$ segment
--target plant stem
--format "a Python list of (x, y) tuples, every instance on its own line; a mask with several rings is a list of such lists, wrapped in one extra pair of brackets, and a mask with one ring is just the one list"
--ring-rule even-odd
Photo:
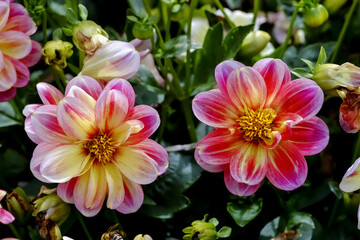
[(17, 116), (17, 120), (21, 122), (23, 125), (24, 119), (24, 115), (23, 117), (22, 112), (23, 111), (19, 110), (24, 108), (22, 107), (20, 102), (16, 99), (16, 95), (15, 98), (9, 101), (9, 102), (11, 105)]
[(253, 15), (254, 13), (252, 22), (254, 25), (254, 30), (258, 30), (256, 29), (256, 25), (255, 22), (256, 24), (256, 19), (259, 11), (260, 5), (260, 1), (258, 0), (254, 0), (254, 6)]
[(42, 29), (43, 45), (44, 43), (44, 46), (47, 41), (47, 13), (45, 8), (42, 14)]
[(336, 200), (333, 207), (329, 220), (326, 227), (327, 231), (330, 228), (336, 216), (339, 206), (339, 205), (341, 202), (339, 198), (336, 198)]
[(58, 67), (52, 66), (51, 65), (51, 70), (55, 81), (60, 91), (63, 93), (65, 92), (64, 86), (66, 86), (66, 82), (63, 86), (64, 81), (65, 80), (61, 79), (65, 77), (63, 73), (63, 70), (61, 69), (56, 68)]
[(345, 18), (345, 21), (340, 33), (340, 34), (337, 40), (336, 45), (331, 57), (330, 62), (330, 63), (334, 63), (336, 59), (338, 52), (343, 41), (346, 31), (348, 27), (353, 14), (355, 8), (358, 2), (358, 0), (353, 0), (352, 4), (348, 13)]
[(168, 110), (171, 103), (174, 99), (172, 96), (167, 96), (164, 101), (161, 105), (160, 117), (161, 121), (158, 132), (157, 141), (157, 142), (161, 142), (163, 138), (163, 136), (165, 129), (167, 117)]
[(92, 238), (83, 219), (81, 214), (76, 210), (75, 211), (76, 215), (79, 221), (86, 236), (88, 240), (92, 240)]
[(191, 107), (190, 103), (188, 98), (186, 98), (181, 101), (182, 110), (183, 109), (186, 122), (187, 127), (190, 137), (191, 142), (197, 142), (197, 136), (192, 114)]
[(236, 26), (234, 24), (230, 19), (226, 13), (223, 6), (222, 5), (219, 0), (215, 0), (215, 3), (216, 5), (221, 11), (224, 15), (226, 21), (232, 29), (233, 28)]
[(360, 157), (360, 133), (358, 133), (354, 148), (353, 156), (352, 161), (353, 164), (355, 160), (359, 157)]
[(278, 58), (282, 59), (284, 55), (288, 45), (288, 43), (292, 34), (293, 29), (296, 18), (298, 14), (299, 8), (299, 6), (296, 6), (292, 16), (291, 19), (288, 30), (285, 41), (284, 42), (280, 47), (280, 50)]
[(8, 224), (8, 225), (12, 232), (15, 236), (17, 239), (21, 239), (21, 237), (19, 233), (17, 231), (13, 224), (14, 223), (12, 223)]
[(85, 56), (85, 52), (79, 50), (78, 52), (79, 56), (79, 66), (80, 72), (83, 67)]

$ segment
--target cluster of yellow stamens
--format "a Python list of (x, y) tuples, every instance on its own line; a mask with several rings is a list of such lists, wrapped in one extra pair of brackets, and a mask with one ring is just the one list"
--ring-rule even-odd
[(84, 146), (88, 151), (91, 155), (91, 157), (99, 161), (99, 162), (104, 164), (110, 161), (113, 154), (115, 150), (115, 148), (112, 144), (111, 139), (107, 134), (100, 133), (90, 140), (85, 142)]
[(273, 121), (276, 116), (276, 111), (271, 108), (265, 109), (259, 109), (255, 110), (249, 109), (245, 112), (243, 114), (237, 121), (240, 125), (239, 130), (243, 132), (243, 136), (246, 141), (250, 141), (262, 139), (267, 140), (271, 138), (272, 126)]

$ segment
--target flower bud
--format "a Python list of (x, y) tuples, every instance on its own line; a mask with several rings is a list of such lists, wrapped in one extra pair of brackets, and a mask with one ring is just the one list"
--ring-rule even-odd
[(69, 42), (68, 42), (60, 40), (53, 40), (47, 42), (42, 50), (42, 54), (45, 56), (45, 62), (49, 65), (53, 65), (61, 69), (64, 69), (67, 65), (66, 59), (72, 56), (73, 52), (72, 47), (74, 46)]
[(136, 22), (133, 27), (132, 32), (132, 33), (136, 39), (137, 38), (143, 40), (151, 38), (153, 35), (153, 28), (151, 24), (147, 23)]
[(19, 223), (24, 224), (31, 216), (33, 209), (24, 190), (19, 187), (17, 187), (17, 188), (13, 190), (13, 192), (8, 195), (6, 199), (7, 206), (9, 211), (15, 218)]
[(324, 5), (330, 14), (336, 13), (347, 1), (348, 0), (325, 0), (324, 3)]
[(73, 41), (75, 45), (79, 50), (84, 51), (89, 55), (93, 55), (97, 49), (101, 47), (101, 46), (109, 41), (108, 38), (109, 37), (107, 33), (98, 25), (95, 22), (87, 20), (89, 21), (84, 21), (78, 22), (76, 26), (73, 29)]
[(193, 222), (192, 221), (191, 227), (186, 227), (186, 228), (182, 230), (185, 234), (182, 239), (189, 240), (195, 239), (202, 240), (213, 240), (217, 239), (217, 233), (215, 225), (213, 223), (207, 222), (204, 220), (197, 220)]
[(98, 80), (110, 81), (111, 79), (118, 78), (128, 79), (135, 75), (138, 70), (140, 66), (140, 56), (133, 45), (129, 43), (120, 41), (110, 41), (98, 49), (92, 56), (88, 56), (85, 58), (83, 68), (79, 75), (86, 75)]
[(321, 4), (317, 4), (315, 7), (305, 8), (303, 16), (304, 16), (304, 21), (307, 26), (312, 27), (318, 27), (322, 25), (328, 18), (328, 12), (326, 8)]
[(149, 235), (145, 234), (146, 235), (140, 234), (139, 234), (133, 239), (136, 240), (153, 240)]
[(266, 46), (270, 40), (272, 38), (271, 37), (268, 33), (264, 31), (259, 30), (257, 31), (253, 31), (248, 34), (243, 41), (239, 53), (241, 56), (252, 57), (256, 55), (262, 51)]
[(360, 86), (360, 68), (351, 63), (347, 62), (341, 65), (333, 64), (322, 64), (317, 66), (314, 73), (312, 79), (316, 81), (319, 86), (323, 89), (325, 93), (329, 95), (338, 96), (338, 92), (336, 90), (340, 88), (345, 88), (351, 91)]

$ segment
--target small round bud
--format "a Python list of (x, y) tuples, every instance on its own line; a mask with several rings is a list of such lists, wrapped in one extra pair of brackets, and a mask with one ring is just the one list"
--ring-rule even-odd
[(256, 55), (262, 51), (266, 46), (270, 40), (272, 38), (271, 37), (268, 33), (264, 31), (259, 30), (257, 31), (253, 31), (248, 34), (243, 41), (239, 53), (241, 56), (252, 57)]
[(153, 28), (151, 24), (145, 23), (136, 22), (133, 27), (132, 32), (135, 38), (137, 38), (143, 40), (151, 38), (153, 35)]
[(315, 28), (321, 26), (328, 18), (328, 14), (329, 16), (327, 9), (321, 4), (319, 4), (314, 7), (306, 8), (305, 8), (303, 16), (304, 16), (304, 21), (307, 26)]
[(45, 62), (49, 65), (53, 65), (61, 69), (64, 69), (67, 65), (66, 59), (72, 56), (73, 52), (72, 47), (74, 46), (69, 42), (68, 42), (60, 40), (55, 40), (51, 41), (48, 41), (45, 45), (42, 50), (42, 53), (45, 57)]

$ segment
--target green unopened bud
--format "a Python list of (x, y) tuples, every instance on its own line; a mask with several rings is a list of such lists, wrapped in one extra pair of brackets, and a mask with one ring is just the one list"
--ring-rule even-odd
[(133, 27), (132, 32), (135, 38), (137, 38), (143, 40), (151, 38), (153, 35), (153, 28), (151, 24), (147, 23), (136, 22)]
[(84, 21), (78, 22), (76, 26), (73, 29), (73, 41), (76, 47), (80, 50), (85, 52), (89, 55), (93, 55), (97, 49), (101, 47), (104, 44), (109, 41), (108, 38), (109, 37), (105, 30), (100, 27), (102, 26), (97, 25), (95, 22), (91, 21), (87, 20), (89, 21)]
[(338, 92), (337, 89), (341, 88), (345, 88), (351, 91), (354, 90), (360, 86), (360, 68), (350, 63), (347, 62), (341, 65), (333, 64), (322, 64), (317, 66), (314, 73), (312, 79), (316, 81), (319, 86), (323, 89), (326, 94), (334, 96), (338, 96)]
[(74, 46), (69, 42), (68, 42), (60, 40), (53, 40), (47, 42), (42, 50), (42, 53), (45, 57), (45, 62), (49, 65), (53, 65), (58, 68), (60, 69), (64, 69), (67, 65), (66, 59), (72, 56), (73, 52), (72, 47)]
[(307, 26), (312, 27), (318, 27), (322, 25), (328, 18), (328, 14), (329, 16), (327, 9), (321, 4), (317, 4), (317, 5), (313, 7), (309, 7), (305, 8), (303, 16), (304, 16), (304, 21)]
[(213, 240), (217, 239), (217, 233), (216, 228), (214, 224), (209, 222), (205, 222), (205, 220), (197, 220), (193, 222), (192, 221), (191, 227), (186, 227), (186, 228), (182, 230), (185, 234), (183, 237), (184, 240)]
[(17, 187), (17, 188), (13, 190), (13, 192), (8, 195), (6, 199), (7, 206), (9, 211), (15, 218), (19, 223), (23, 224), (27, 222), (27, 221), (31, 216), (33, 209), (24, 190), (19, 187)]
[(348, 0), (325, 0), (324, 3), (324, 5), (330, 14), (336, 13), (347, 1)]
[(248, 34), (243, 41), (239, 53), (241, 56), (252, 57), (256, 55), (262, 51), (266, 46), (270, 40), (272, 38), (271, 37), (268, 33), (264, 31), (259, 30), (257, 31), (253, 31)]

